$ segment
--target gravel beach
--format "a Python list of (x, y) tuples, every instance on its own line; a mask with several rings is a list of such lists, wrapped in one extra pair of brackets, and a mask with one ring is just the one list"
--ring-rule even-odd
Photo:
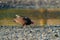
[(8, 26), (10, 27), (6, 26), (0, 26), (0, 40), (60, 40), (60, 26), (52, 26), (40, 27), (33, 27), (35, 28), (31, 27), (27, 27), (25, 28), (13, 26)]

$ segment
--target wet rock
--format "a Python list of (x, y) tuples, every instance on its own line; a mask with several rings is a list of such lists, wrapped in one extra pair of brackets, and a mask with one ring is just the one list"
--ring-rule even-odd
[[(20, 28), (21, 27), (18, 28), (13, 26), (13, 27), (4, 27), (3, 25), (2, 27), (0, 26), (2, 30), (0, 30), (0, 36), (1, 38), (0, 38), (1, 40), (57, 40), (59, 38), (59, 40), (60, 40), (60, 38), (59, 37), (60, 35), (59, 33), (60, 33), (60, 30), (57, 30), (60, 29), (60, 27), (58, 28), (57, 27), (49, 27), (49, 26), (45, 28), (42, 27), (30, 28), (30, 27), (27, 27), (27, 28)], [(55, 36), (57, 39), (54, 39)], [(5, 28), (7, 28), (6, 30)], [(2, 39), (4, 37), (4, 39)], [(6, 37), (8, 37), (6, 38)], [(2, 27), (3, 27), (3, 28)]]
[(4, 26), (0, 26), (2, 28)]
[(59, 37), (58, 34), (55, 34), (55, 37)]
[(29, 32), (32, 33), (32, 31)]
[(43, 40), (47, 40), (49, 39), (45, 39)]

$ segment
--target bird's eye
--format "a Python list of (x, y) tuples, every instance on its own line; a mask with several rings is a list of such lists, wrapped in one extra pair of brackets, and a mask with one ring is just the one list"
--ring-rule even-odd
[(25, 18), (27, 18), (26, 16)]

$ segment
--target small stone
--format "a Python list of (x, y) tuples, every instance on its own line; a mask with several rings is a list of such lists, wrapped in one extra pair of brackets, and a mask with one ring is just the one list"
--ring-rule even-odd
[(24, 40), (26, 39), (21, 39)]
[(29, 32), (32, 33), (32, 31)]
[(59, 37), (58, 34), (55, 34), (55, 37)]
[(3, 27), (2, 25), (1, 27)]
[(43, 40), (47, 40), (49, 39), (45, 39)]

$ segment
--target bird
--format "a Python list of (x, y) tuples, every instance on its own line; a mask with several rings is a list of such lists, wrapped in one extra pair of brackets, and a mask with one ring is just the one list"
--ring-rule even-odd
[(14, 18), (14, 22), (21, 24), (23, 25), (21, 26), (25, 26), (30, 25), (35, 23), (30, 19), (30, 18), (26, 16), (22, 16), (16, 15), (16, 18)]

